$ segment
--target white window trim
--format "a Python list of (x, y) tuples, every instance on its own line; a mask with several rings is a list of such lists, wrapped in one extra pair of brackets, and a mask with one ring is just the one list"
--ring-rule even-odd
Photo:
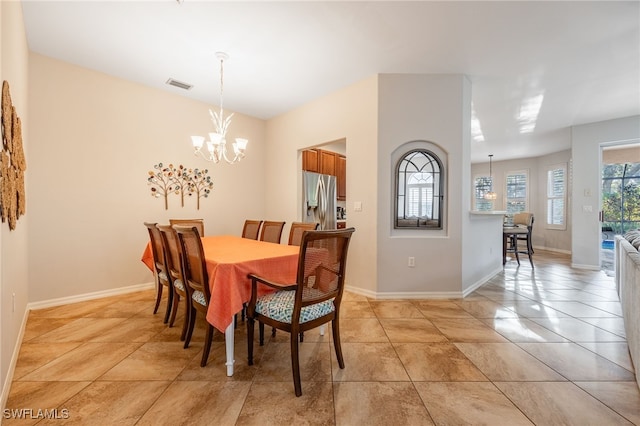
[[(545, 225), (546, 229), (557, 230), (567, 230), (567, 216), (568, 182), (568, 167), (567, 163), (558, 163), (560, 164), (551, 165), (546, 168), (545, 175), (545, 203), (544, 207), (545, 211)], [(549, 224), (548, 211), (548, 203), (551, 198), (557, 198), (555, 197), (549, 197), (548, 192), (548, 180), (549, 176), (548, 175), (550, 171), (556, 170), (557, 169), (563, 169), (565, 177), (564, 182), (564, 192), (563, 196), (564, 202), (563, 215), (562, 217), (563, 223), (560, 225)]]
[(529, 169), (520, 169), (522, 170), (507, 171), (504, 175), (504, 193), (503, 200), (504, 204), (504, 209), (508, 211), (508, 193), (507, 188), (508, 180), (508, 176), (513, 175), (520, 174), (524, 174), (526, 177), (526, 195), (524, 199), (525, 206), (523, 211), (528, 212), (530, 208), (530, 203), (529, 201), (531, 186)]

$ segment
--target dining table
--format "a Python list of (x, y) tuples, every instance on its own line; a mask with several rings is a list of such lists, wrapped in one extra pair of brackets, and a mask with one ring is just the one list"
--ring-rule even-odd
[[(201, 238), (204, 252), (211, 294), (206, 319), (210, 324), (225, 335), (225, 341), (227, 376), (232, 376), (234, 367), (234, 341), (235, 315), (243, 309), (243, 304), (249, 301), (251, 294), (251, 282), (247, 274), (256, 274), (272, 281), (291, 284), (296, 281), (299, 252), (299, 247), (244, 238), (232, 235), (214, 235)], [(150, 244), (147, 245), (140, 260), (153, 272), (153, 257)], [(259, 286), (258, 295), (276, 291), (266, 286)]]

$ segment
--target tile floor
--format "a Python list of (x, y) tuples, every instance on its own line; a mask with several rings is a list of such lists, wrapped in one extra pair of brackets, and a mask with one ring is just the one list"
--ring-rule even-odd
[(341, 330), (346, 369), (338, 369), (329, 334), (307, 333), (301, 348), (303, 397), (294, 397), (290, 368), (288, 334), (280, 332), (263, 347), (256, 347), (256, 365), (246, 365), (246, 330), (242, 322), (236, 331), (236, 374), (231, 378), (225, 377), (223, 336), (217, 332), (207, 367), (199, 367), (204, 331), (200, 321), (190, 348), (185, 350), (179, 340), (180, 326), (169, 328), (162, 323), (163, 312), (151, 315), (155, 295), (150, 291), (34, 311), (30, 313), (6, 409), (37, 410), (56, 410), (68, 419), (5, 419), (3, 424), (180, 425), (444, 425), (481, 424), (494, 425), (619, 425), (640, 424), (640, 395), (625, 340), (624, 327), (612, 278), (601, 272), (570, 269), (568, 257), (538, 250), (535, 255), (535, 273), (525, 261), (521, 267), (509, 261), (503, 271), (467, 298), (452, 300), (374, 300), (348, 293), (343, 303)]

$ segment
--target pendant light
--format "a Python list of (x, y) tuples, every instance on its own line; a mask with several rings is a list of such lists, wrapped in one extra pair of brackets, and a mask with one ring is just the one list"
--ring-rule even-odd
[(492, 160), (493, 154), (489, 154), (490, 166), (490, 188), (489, 192), (485, 193), (484, 198), (487, 200), (496, 200), (497, 196), (496, 192), (493, 191), (492, 167)]

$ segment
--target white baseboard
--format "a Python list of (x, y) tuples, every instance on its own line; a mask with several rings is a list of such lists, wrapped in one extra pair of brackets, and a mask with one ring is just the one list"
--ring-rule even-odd
[(462, 293), (462, 298), (467, 296), (486, 283), (492, 278), (504, 270), (504, 266), (500, 266), (492, 271), (484, 277), (483, 277), (464, 290)]
[(443, 299), (462, 298), (462, 292), (455, 291), (453, 292), (393, 292), (377, 293), (375, 298), (378, 300), (409, 299)]
[(380, 293), (349, 286), (346, 286), (344, 290), (357, 294), (365, 296), (372, 299), (379, 300), (406, 299), (437, 299), (460, 298), (462, 297), (462, 292), (390, 292)]
[(350, 292), (368, 297), (372, 299), (380, 300), (403, 299), (448, 299), (463, 298), (470, 294), (478, 288), (482, 286), (492, 278), (503, 270), (502, 265), (474, 283), (463, 291), (441, 292), (432, 292), (428, 291), (424, 292), (390, 292), (380, 293), (362, 289), (346, 285), (345, 290)]
[(34, 309), (40, 309), (74, 303), (91, 300), (112, 296), (125, 294), (154, 288), (155, 284), (151, 282), (136, 285), (83, 294), (48, 300), (38, 302), (34, 302), (27, 304), (27, 310)]
[(2, 390), (2, 394), (0, 396), (0, 405), (4, 411), (4, 409), (6, 406), (12, 383), (16, 365), (21, 347), (22, 342), (27, 321), (29, 313), (29, 309), (27, 307), (24, 312), (22, 322), (20, 328), (13, 351), (9, 366), (5, 380), (3, 384)]
[(581, 269), (597, 271), (601, 270), (601, 267), (596, 265), (586, 265), (571, 263), (571, 267), (577, 269)]
[(537, 249), (543, 250), (546, 251), (560, 253), (570, 255), (573, 253), (569, 250), (566, 250), (541, 246), (534, 245), (533, 247), (534, 251)]
[(154, 288), (156, 283), (150, 282), (131, 286), (85, 294), (31, 303), (28, 303), (25, 309), (19, 332), (16, 341), (5, 380), (0, 397), (0, 406), (4, 409), (6, 405), (13, 380), (16, 365), (20, 351), (26, 325), (30, 310), (57, 306), (102, 298), (117, 295), (125, 294)]

